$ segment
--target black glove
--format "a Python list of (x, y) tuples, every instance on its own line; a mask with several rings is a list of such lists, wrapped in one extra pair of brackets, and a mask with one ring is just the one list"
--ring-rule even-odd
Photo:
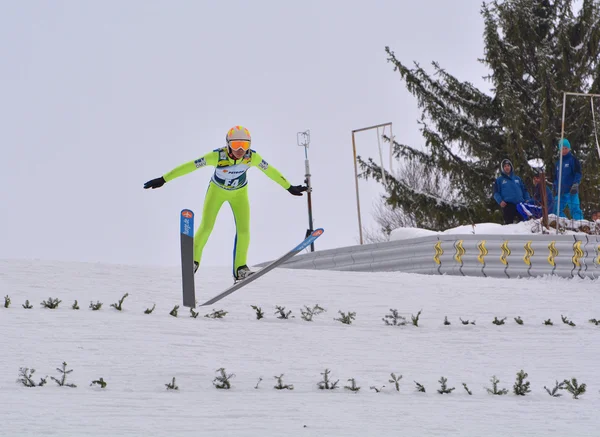
[(165, 181), (164, 177), (161, 176), (160, 178), (153, 179), (149, 181), (144, 184), (144, 189), (152, 188), (153, 189), (161, 187), (165, 184), (166, 181)]
[(571, 187), (570, 192), (571, 195), (577, 194), (579, 185), (578, 183), (574, 183)]
[(288, 189), (289, 192), (293, 195), (297, 196), (301, 196), (303, 195), (302, 192), (307, 191), (308, 188), (309, 187), (300, 185), (296, 186), (291, 185)]

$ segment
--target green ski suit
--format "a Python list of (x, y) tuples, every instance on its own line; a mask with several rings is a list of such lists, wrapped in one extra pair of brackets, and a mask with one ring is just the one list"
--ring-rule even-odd
[(202, 213), (201, 221), (194, 238), (194, 261), (200, 263), (203, 249), (213, 229), (219, 211), (224, 202), (229, 202), (234, 216), (236, 228), (236, 234), (234, 242), (233, 273), (235, 277), (238, 267), (246, 265), (247, 255), (250, 239), (250, 211), (247, 188), (247, 179), (246, 174), (250, 167), (257, 167), (264, 172), (267, 176), (287, 190), (292, 184), (275, 168), (267, 163), (255, 150), (249, 149), (241, 159), (237, 160), (230, 157), (226, 146), (215, 150), (199, 158), (181, 165), (162, 176), (167, 183), (174, 179), (206, 166), (214, 166), (215, 169), (207, 190)]

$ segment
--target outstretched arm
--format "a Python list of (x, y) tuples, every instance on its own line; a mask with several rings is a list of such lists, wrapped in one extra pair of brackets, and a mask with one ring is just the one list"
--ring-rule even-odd
[(151, 188), (153, 189), (161, 187), (165, 183), (178, 177), (182, 176), (207, 165), (211, 165), (216, 166), (218, 162), (218, 152), (213, 151), (195, 160), (188, 162), (177, 167), (160, 177), (149, 181), (144, 184), (145, 189)]
[(266, 162), (257, 152), (253, 152), (252, 155), (251, 166), (257, 167), (271, 179), (280, 185), (287, 190), (290, 188), (291, 184), (277, 169)]

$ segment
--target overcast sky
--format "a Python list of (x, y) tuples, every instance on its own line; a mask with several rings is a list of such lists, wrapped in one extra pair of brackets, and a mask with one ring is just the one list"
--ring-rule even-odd
[[(203, 168), (154, 190), (143, 190), (143, 183), (223, 145), (226, 131), (233, 125), (245, 125), (253, 135), (252, 147), (294, 184), (304, 182), (304, 148), (297, 145), (297, 133), (310, 129), (311, 141), (308, 153), (312, 174), (314, 226), (326, 229), (315, 245), (316, 250), (358, 244), (358, 227), (351, 130), (391, 121), (396, 140), (419, 148), (423, 143), (416, 122), (420, 114), (415, 100), (386, 59), (387, 44), (406, 65), (416, 61), (428, 68), (433, 59), (460, 79), (472, 82), (487, 92), (491, 85), (481, 78), (488, 72), (476, 59), (483, 57), (481, 4), (480, 0), (364, 1), (178, 1), (124, 0), (20, 1), (0, 0), (0, 142), (2, 149), (0, 164), (0, 258), (21, 258), (75, 260), (154, 265), (179, 265), (179, 212), (184, 208), (195, 210), (197, 227), (212, 168)], [(251, 210), (251, 239), (248, 264), (270, 260), (288, 251), (302, 239), (308, 226), (307, 197), (294, 197), (255, 168), (248, 173)], [(235, 230), (231, 209), (225, 203), (203, 254), (203, 266), (231, 264)], [(379, 188), (375, 183), (360, 183), (363, 225), (372, 227), (371, 209)], [(378, 159), (376, 131), (357, 134), (358, 155)]]

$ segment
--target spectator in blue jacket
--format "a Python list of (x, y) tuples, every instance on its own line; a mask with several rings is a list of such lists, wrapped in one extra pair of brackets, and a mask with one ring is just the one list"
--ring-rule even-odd
[(496, 180), (494, 184), (494, 198), (501, 207), (505, 224), (512, 224), (517, 218), (517, 222), (521, 222), (521, 217), (517, 210), (517, 204), (528, 201), (531, 198), (527, 190), (520, 177), (514, 175), (513, 170), (513, 166), (510, 160), (504, 159), (501, 164), (501, 174)]
[[(564, 208), (568, 207), (572, 219), (577, 220), (583, 220), (583, 215), (580, 208), (579, 191), (579, 185), (582, 178), (581, 166), (579, 161), (571, 152), (571, 144), (566, 138), (559, 141), (559, 148), (561, 148), (562, 158), (562, 172), (560, 193), (556, 193), (560, 198), (560, 214), (556, 213), (562, 217), (566, 217)], [(554, 185), (558, 191), (558, 182), (560, 161), (557, 161), (555, 171)]]

